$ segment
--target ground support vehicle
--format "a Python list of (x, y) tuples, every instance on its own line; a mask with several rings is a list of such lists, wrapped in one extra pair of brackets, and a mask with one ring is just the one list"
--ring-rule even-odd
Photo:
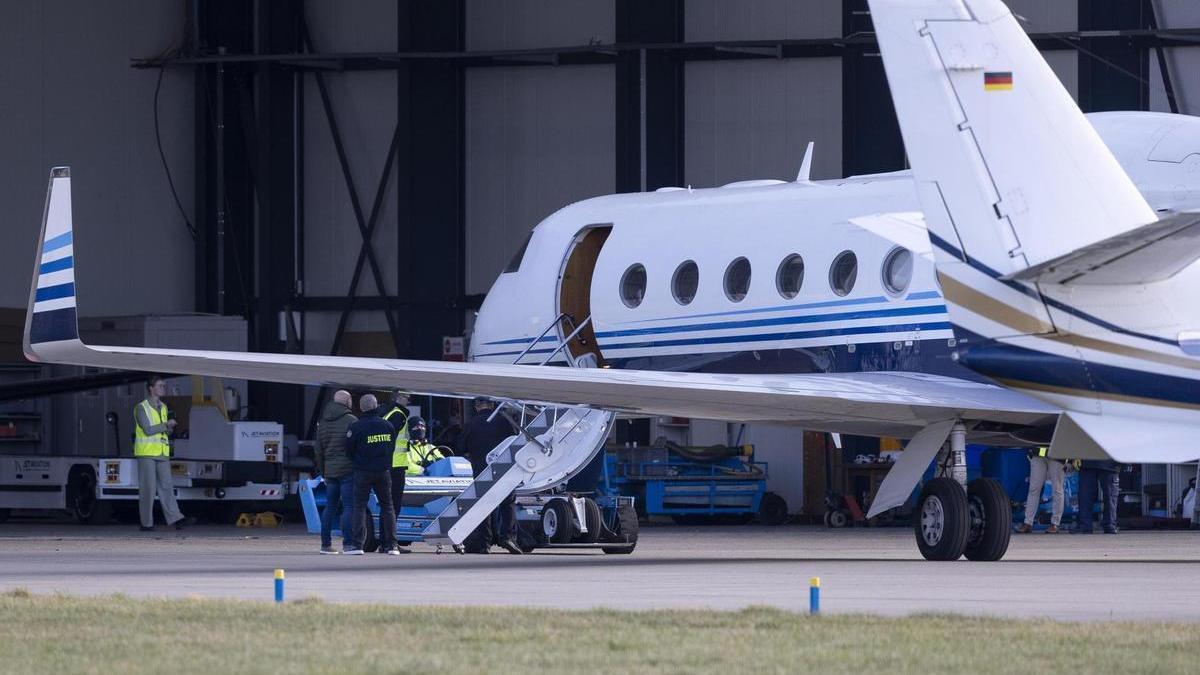
[[(547, 493), (519, 494), (515, 497), (518, 527), (518, 545), (526, 552), (544, 548), (597, 548), (609, 554), (631, 553), (637, 543), (637, 521), (633, 498), (618, 496), (593, 497), (570, 492)], [(464, 458), (446, 457), (431, 464), (422, 475), (407, 476), (403, 502), (396, 526), (397, 543), (403, 545), (424, 541), (423, 531), (442, 514), (448, 504), (474, 481), (470, 465)], [(308, 531), (312, 534), (320, 534), (320, 512), (325, 504), (324, 482), (320, 478), (300, 481), (298, 492)], [(367, 507), (373, 519), (373, 532), (377, 527), (379, 510), (376, 498), (372, 493)], [(363, 546), (367, 549), (374, 549), (372, 536)]]
[(765, 524), (781, 524), (788, 518), (787, 504), (781, 497), (766, 490), (768, 463), (753, 461), (753, 446), (696, 448), (667, 444), (648, 448), (618, 448), (606, 453), (600, 491), (604, 495), (630, 495), (640, 498), (640, 515), (667, 515), (682, 524), (729, 521), (748, 522), (756, 519)]

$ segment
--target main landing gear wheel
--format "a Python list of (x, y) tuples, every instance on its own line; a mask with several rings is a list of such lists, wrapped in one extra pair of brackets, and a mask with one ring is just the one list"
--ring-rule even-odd
[(925, 559), (938, 561), (956, 560), (963, 555), (969, 534), (967, 496), (961, 485), (951, 478), (938, 477), (925, 484), (918, 501), (914, 528), (919, 549)]
[(551, 543), (562, 544), (569, 543), (574, 534), (573, 520), (568, 503), (565, 499), (553, 499), (543, 509), (541, 520), (542, 532), (547, 541)]
[(975, 561), (995, 561), (1003, 557), (1010, 542), (1012, 522), (1012, 511), (1008, 497), (1000, 483), (992, 478), (978, 478), (969, 482), (967, 488), (968, 516), (968, 535), (964, 555), (969, 559)]
[(600, 538), (603, 518), (602, 512), (600, 507), (594, 499), (584, 497), (585, 525), (588, 532), (582, 533), (578, 533), (573, 539), (578, 543), (582, 543), (593, 544), (598, 542)]

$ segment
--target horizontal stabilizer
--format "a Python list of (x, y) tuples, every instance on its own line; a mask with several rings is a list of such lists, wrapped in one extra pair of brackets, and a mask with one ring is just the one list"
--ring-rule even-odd
[(1011, 280), (1061, 284), (1136, 284), (1162, 281), (1176, 274), (1200, 258), (1200, 213), (1179, 213), (1112, 237), (1010, 275)]

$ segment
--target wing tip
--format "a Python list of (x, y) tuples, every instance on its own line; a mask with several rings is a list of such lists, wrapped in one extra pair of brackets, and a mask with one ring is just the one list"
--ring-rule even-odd
[[(39, 361), (35, 346), (39, 344), (78, 339), (74, 261), (70, 184), (70, 166), (57, 166), (50, 170), (41, 230), (32, 278), (22, 350), (30, 361)], [(67, 180), (56, 187), (56, 181)]]

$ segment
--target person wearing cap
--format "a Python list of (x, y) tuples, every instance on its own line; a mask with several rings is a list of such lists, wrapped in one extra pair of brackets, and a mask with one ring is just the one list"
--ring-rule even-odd
[(409, 459), (407, 471), (408, 475), (422, 475), (427, 466), (445, 457), (439, 448), (427, 441), (427, 427), (425, 421), (419, 415), (409, 418)]
[[(397, 517), (400, 513), (409, 465), (409, 415), (408, 406), (410, 399), (408, 392), (399, 390), (393, 392), (391, 408), (382, 414), (382, 418), (392, 424), (395, 430), (395, 442), (390, 471), (393, 510)], [(394, 532), (397, 523), (393, 521), (391, 525)], [(384, 527), (381, 519), (380, 528)]]
[[(493, 405), (491, 400), (485, 397), (478, 397), (473, 400), (474, 415), (467, 421), (458, 440), (457, 455), (466, 457), (471, 463), (473, 472), (477, 477), (488, 465), (487, 456), (496, 446), (515, 433), (512, 423), (503, 414), (492, 417)], [(514, 496), (510, 495), (500, 505), (497, 510), (500, 516), (498, 543), (512, 554), (521, 552), (513, 540), (516, 525)], [(464, 543), (467, 552), (487, 554), (493, 539), (492, 525), (490, 516), (485, 518)]]
[(379, 552), (398, 556), (401, 552), (396, 545), (396, 517), (393, 507), (389, 466), (394, 445), (395, 430), (391, 424), (380, 416), (377, 398), (370, 393), (361, 397), (359, 407), (362, 414), (347, 430), (347, 447), (352, 461), (354, 472), (354, 516), (352, 523), (355, 529), (354, 548), (343, 552), (347, 555), (362, 555), (367, 529), (371, 527), (371, 520), (367, 508), (370, 492), (374, 490), (379, 504), (380, 540)]

